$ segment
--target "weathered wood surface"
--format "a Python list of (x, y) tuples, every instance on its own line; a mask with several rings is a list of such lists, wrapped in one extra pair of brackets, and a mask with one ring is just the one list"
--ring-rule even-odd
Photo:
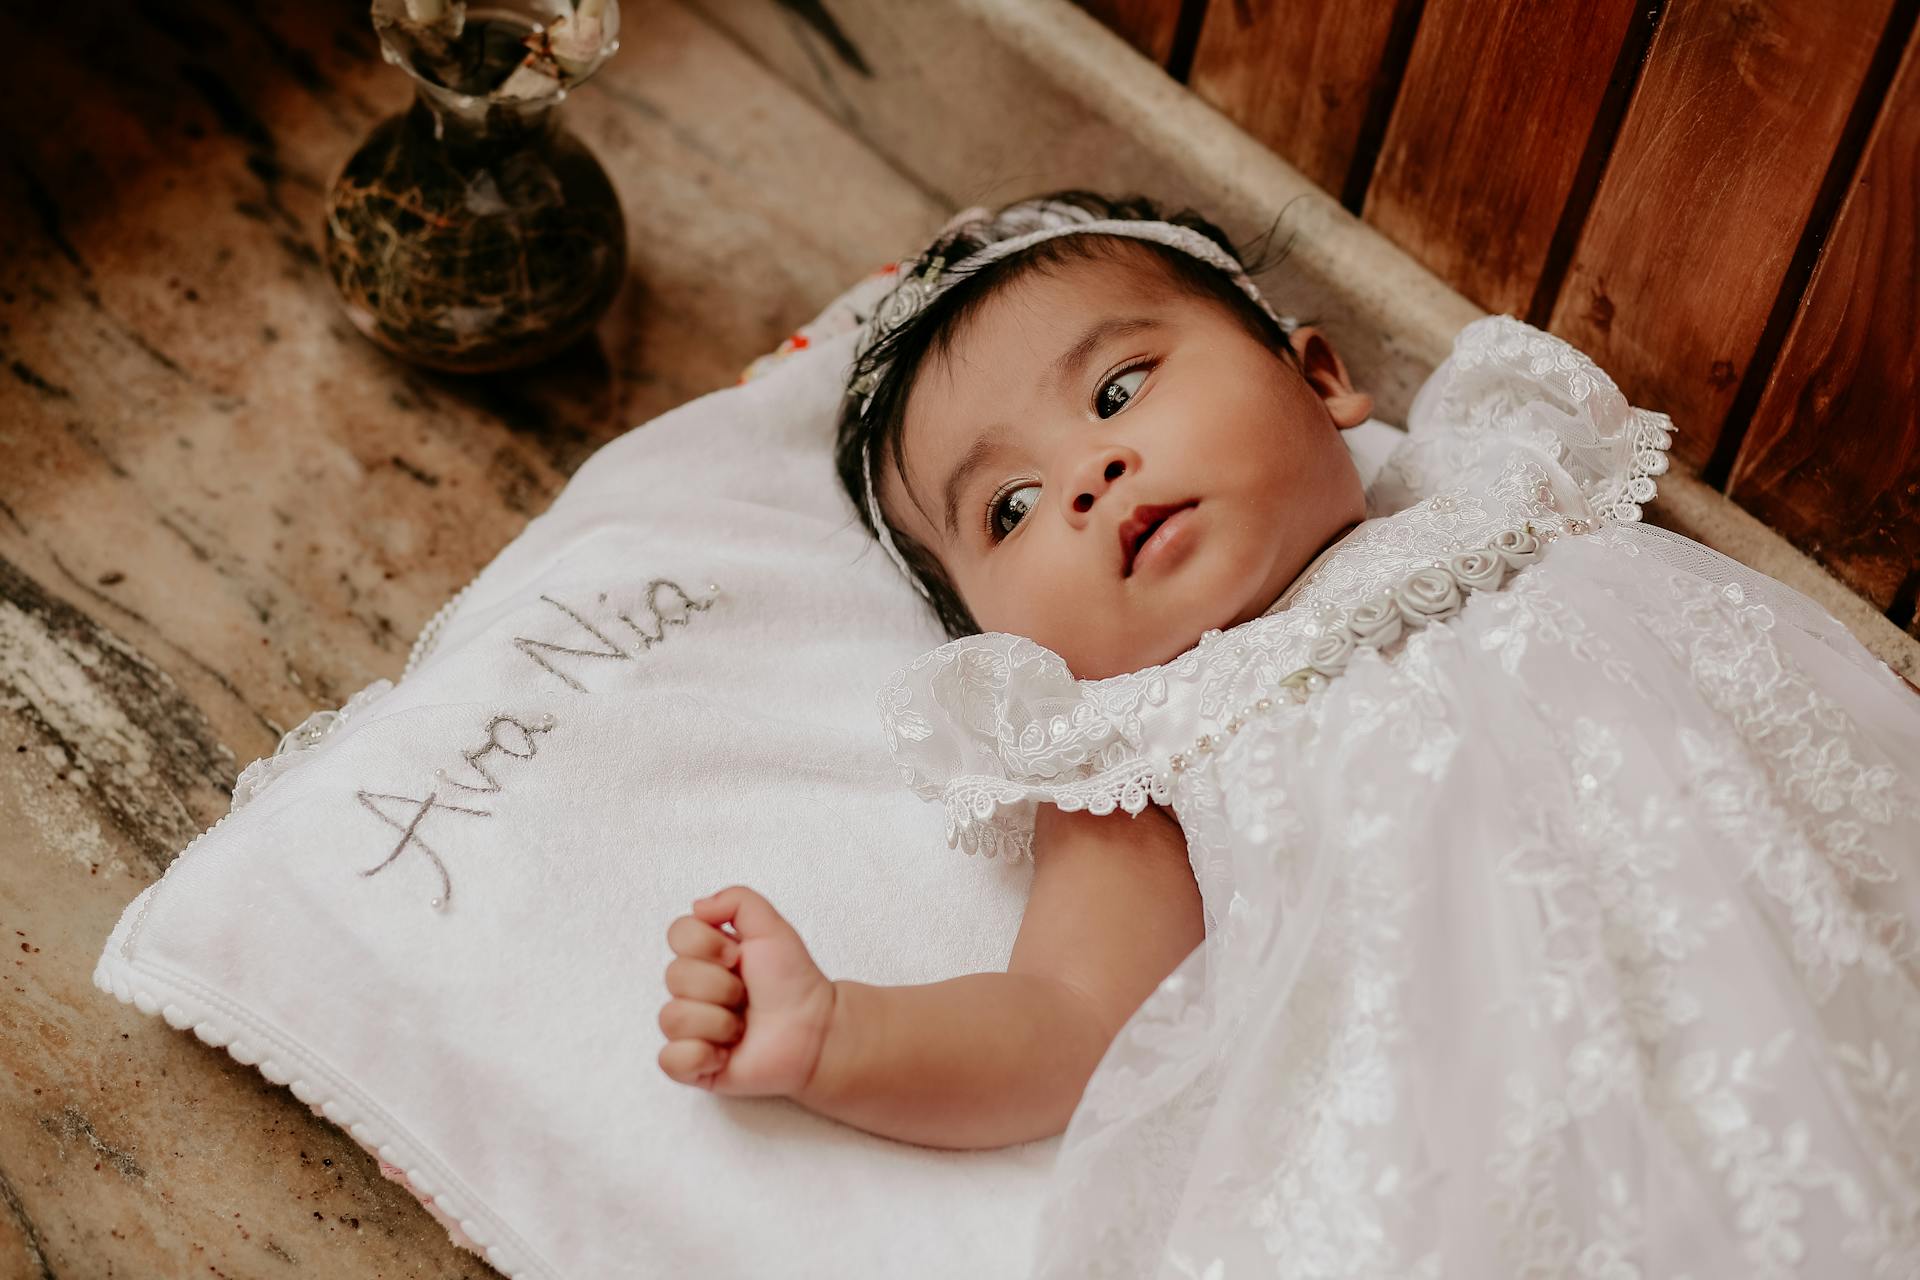
[(609, 168), (629, 216), (630, 279), (595, 339), (531, 375), (464, 381), (412, 371), (365, 343), (338, 314), (315, 251), (323, 186), (366, 131), (409, 99), (405, 78), (379, 60), (362, 0), (237, 5), (196, 0), (161, 6), (75, 5), (0, 8), (4, 47), (33, 50), (0, 79), (0, 663), (0, 1142), (0, 1276), (476, 1276), (487, 1272), (347, 1138), (247, 1067), (93, 989), (90, 972), (118, 912), (225, 803), (235, 771), (307, 714), (398, 668), (417, 627), (548, 502), (583, 457), (625, 428), (721, 385), (865, 271), (904, 252), (943, 217), (938, 205), (698, 17), (665, 0), (627, 0), (621, 54), (566, 104), (567, 120)]
[(1488, 311), (1527, 315), (1621, 51), (1641, 4), (1639, 0), (1592, 0), (1572, 16), (1565, 5), (1537, 2), (1488, 4), (1481, 0), (1428, 0), (1363, 208), (1366, 220)]
[(1818, 5), (1673, 0), (1667, 5), (1551, 317), (1551, 328), (1596, 358), (1636, 404), (1657, 405), (1677, 422), (1675, 451), (1694, 466), (1706, 465), (1765, 328), (1892, 7), (1891, 0), (1836, 0)]
[(1207, 6), (1188, 80), (1189, 87), (1331, 194), (1345, 195), (1371, 114), (1388, 104), (1402, 68), (1388, 60), (1389, 48), (1404, 19), (1413, 15), (1415, 0), (1220, 0)]
[(1803, 547), (1824, 559), (1845, 581), (1884, 609), (1911, 634), (1920, 637), (1920, 346), (1920, 239), (1915, 210), (1920, 207), (1920, 34), (1911, 40), (1742, 446), (1729, 483), (1732, 495)]

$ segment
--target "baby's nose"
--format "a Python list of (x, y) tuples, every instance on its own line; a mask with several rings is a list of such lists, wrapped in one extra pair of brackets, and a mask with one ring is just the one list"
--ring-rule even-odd
[(1098, 451), (1084, 461), (1063, 492), (1068, 495), (1069, 519), (1078, 525), (1114, 483), (1130, 472), (1138, 472), (1140, 461), (1138, 455), (1127, 449), (1116, 447)]
[[(1102, 479), (1105, 483), (1102, 489), (1125, 473), (1126, 468), (1123, 460), (1115, 459), (1105, 463)], [(1074, 499), (1075, 510), (1083, 513), (1091, 510), (1097, 495), (1092, 490), (1079, 492)]]

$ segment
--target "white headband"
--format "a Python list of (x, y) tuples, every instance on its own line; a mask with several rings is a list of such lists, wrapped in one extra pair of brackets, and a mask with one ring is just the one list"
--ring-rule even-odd
[[(1275, 314), (1237, 260), (1198, 231), (1165, 222), (1100, 219), (1077, 206), (1041, 201), (1011, 206), (995, 215), (978, 208), (966, 211), (947, 224), (946, 231), (970, 221), (991, 219), (999, 229), (1014, 232), (1009, 238), (997, 240), (950, 267), (939, 256), (931, 260), (924, 275), (904, 279), (877, 307), (860, 342), (856, 362), (890, 333), (904, 325), (934, 299), (988, 265), (1048, 240), (1071, 234), (1106, 234), (1150, 241), (1175, 248), (1220, 270), (1286, 333), (1295, 329), (1295, 321)], [(924, 597), (931, 598), (926, 587), (906, 563), (893, 540), (877, 498), (870, 447), (863, 443), (862, 466), (867, 510), (876, 538), (888, 556)], [(862, 396), (860, 415), (865, 416), (886, 366), (877, 366), (849, 383), (849, 393)]]

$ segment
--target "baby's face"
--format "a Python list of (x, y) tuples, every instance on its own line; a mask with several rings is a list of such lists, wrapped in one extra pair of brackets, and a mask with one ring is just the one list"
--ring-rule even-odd
[(1293, 336), (1303, 364), (1273, 354), (1217, 303), (1178, 292), (1150, 254), (1137, 250), (1121, 261), (1086, 260), (1027, 277), (990, 299), (944, 357), (929, 357), (909, 397), (901, 449), (905, 485), (890, 467), (877, 477), (882, 503), (897, 526), (935, 553), (982, 629), (1025, 635), (1061, 655), (1077, 678), (1097, 679), (1168, 661), (1196, 643), (1203, 632), (1257, 618), (1320, 551), (1365, 516), (1364, 490), (1338, 429), (1365, 420), (1371, 401), (1353, 392), (1325, 340), (1304, 329)]

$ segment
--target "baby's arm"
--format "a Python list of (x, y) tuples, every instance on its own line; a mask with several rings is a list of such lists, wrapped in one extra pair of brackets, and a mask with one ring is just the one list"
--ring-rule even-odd
[[(682, 918), (669, 933), (683, 969), (669, 972), (669, 989), (696, 988), (735, 997), (732, 1008), (662, 1010), (661, 1027), (674, 1039), (661, 1054), (661, 1066), (673, 1078), (727, 1092), (783, 1093), (819, 1113), (883, 1136), (942, 1148), (998, 1147), (1062, 1133), (1092, 1073), (1117, 1031), (1153, 989), (1204, 939), (1199, 896), (1178, 824), (1157, 808), (1138, 816), (1067, 814), (1043, 805), (1035, 827), (1035, 869), (1027, 908), (1006, 973), (980, 973), (918, 986), (887, 987), (826, 979), (812, 967), (796, 934), (751, 890), (731, 888), (706, 903), (733, 897), (760, 917), (752, 922), (728, 912), (742, 936), (731, 940), (706, 920)], [(753, 924), (766, 924), (766, 980), (748, 963), (731, 982), (682, 964), (711, 949), (706, 971), (755, 959)], [(746, 1069), (729, 1087), (727, 1071)], [(809, 969), (817, 979), (795, 981)]]

